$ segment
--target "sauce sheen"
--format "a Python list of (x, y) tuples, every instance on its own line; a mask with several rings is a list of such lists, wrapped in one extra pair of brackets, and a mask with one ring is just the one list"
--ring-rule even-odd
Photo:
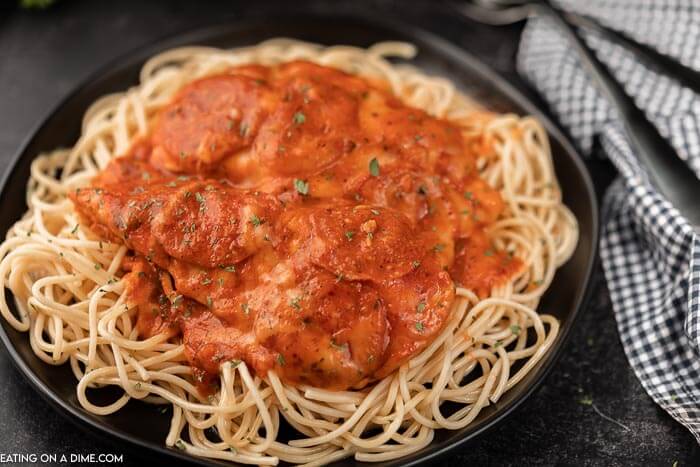
[(479, 178), (473, 148), (484, 144), (469, 140), (457, 125), (403, 104), (385, 85), (302, 60), (271, 67), (250, 64), (186, 84), (154, 118), (150, 134), (135, 142), (127, 154), (113, 160), (88, 186), (69, 194), (78, 211), (99, 237), (125, 244), (132, 251), (123, 263), (129, 304), (137, 308), (137, 328), (142, 338), (163, 332), (182, 337), (187, 356), (202, 391), (211, 390), (222, 362), (242, 360), (261, 377), (273, 368), (285, 382), (339, 390), (360, 387), (389, 374), (428, 345), (445, 328), (455, 297), (455, 281), (483, 296), (521, 269), (520, 261), (494, 249), (485, 231), (505, 209), (500, 195)]

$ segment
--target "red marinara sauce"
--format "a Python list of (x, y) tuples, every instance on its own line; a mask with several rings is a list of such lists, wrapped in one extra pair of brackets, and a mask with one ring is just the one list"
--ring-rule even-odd
[(504, 210), (500, 195), (477, 176), (474, 146), (455, 124), (403, 104), (381, 84), (301, 60), (270, 67), (254, 65), (233, 68), (222, 74), (201, 79), (184, 86), (155, 117), (149, 135), (134, 143), (128, 153), (112, 161), (88, 186), (70, 195), (79, 213), (101, 237), (126, 244), (132, 253), (124, 262), (129, 303), (138, 308), (137, 330), (144, 337), (163, 332), (182, 336), (188, 358), (203, 389), (217, 377), (221, 362), (241, 359), (262, 377), (272, 368), (287, 382), (339, 390), (361, 387), (396, 370), (402, 363), (426, 347), (444, 329), (455, 297), (454, 281), (483, 295), (521, 268), (520, 262), (494, 250), (483, 230)]

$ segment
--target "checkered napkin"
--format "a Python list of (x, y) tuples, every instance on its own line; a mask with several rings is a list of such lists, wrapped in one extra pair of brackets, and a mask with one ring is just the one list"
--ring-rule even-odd
[[(518, 57), (519, 70), (551, 105), (552, 110), (586, 155), (602, 154), (615, 164), (620, 175), (607, 192), (603, 204), (603, 229), (601, 243), (601, 257), (623, 346), (631, 366), (647, 392), (655, 402), (691, 431), (700, 443), (700, 239), (691, 226), (663, 196), (655, 190), (637, 159), (615, 112), (597, 91), (563, 35), (551, 21), (545, 18), (531, 18), (525, 29)], [(700, 179), (700, 96), (644, 66), (630, 53), (591, 30), (583, 32), (585, 40), (612, 72), (682, 158)], [(700, 1), (690, 0), (559, 0), (558, 7), (588, 16), (674, 58), (689, 67), (700, 69)]]

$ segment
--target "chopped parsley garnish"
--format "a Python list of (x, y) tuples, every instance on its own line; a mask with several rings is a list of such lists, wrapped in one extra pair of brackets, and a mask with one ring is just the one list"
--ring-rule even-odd
[(473, 198), (473, 193), (469, 191), (465, 191), (467, 192), (464, 192), (464, 197), (465, 199), (472, 200)]
[(503, 342), (499, 340), (495, 343), (494, 348), (497, 348), (502, 346), (503, 344)]
[(95, 263), (94, 266), (95, 270), (100, 270), (102, 268), (101, 264), (97, 263)]
[(241, 137), (245, 137), (247, 135), (248, 129), (249, 128), (247, 123), (241, 121), (239, 129), (239, 133)]
[(510, 328), (512, 334), (517, 335), (520, 333), (521, 329), (522, 328), (518, 325), (511, 325)]
[(484, 255), (489, 257), (494, 256), (495, 252), (491, 249), (489, 247), (484, 253)]
[(71, 234), (75, 234), (77, 231), (79, 227), (79, 224), (76, 224), (71, 231)]
[(143, 172), (142, 175), (142, 179), (147, 180), (149, 180), (151, 177), (150, 173), (146, 172)]
[(593, 404), (593, 400), (591, 396), (586, 395), (586, 396), (581, 397), (578, 401), (580, 404), (585, 405), (589, 405), (589, 406)]
[(380, 215), (380, 212), (379, 211), (375, 209), (371, 209), (371, 213), (376, 216)]
[(203, 284), (201, 285), (208, 285), (212, 283), (212, 281), (211, 279), (207, 277), (208, 278), (204, 278), (201, 283)]
[(302, 195), (308, 195), (309, 191), (309, 183), (306, 181), (299, 179), (295, 179), (294, 182), (294, 186), (297, 192)]
[(344, 278), (344, 274), (340, 273), (336, 275), (336, 282), (341, 282)]
[(369, 163), (369, 171), (372, 176), (377, 177), (378, 177), (380, 173), (380, 169), (378, 160), (374, 157)]
[(213, 304), (213, 300), (211, 296), (207, 296), (207, 306), (208, 308), (212, 308)]
[(425, 185), (420, 185), (417, 190), (418, 194), (425, 195), (427, 194), (427, 187), (426, 189)]
[(172, 181), (168, 183), (165, 185), (168, 187), (176, 187), (177, 185), (178, 184), (174, 181)]
[(229, 266), (224, 265), (220, 265), (219, 268), (227, 272), (235, 272), (236, 270), (235, 266), (233, 265), (227, 265)]
[(242, 360), (236, 359), (230, 361), (231, 367), (231, 368), (235, 368), (239, 366)]
[(289, 305), (297, 310), (300, 310), (301, 308), (300, 302), (301, 298), (302, 297), (295, 297), (295, 298), (290, 300), (289, 303)]
[(300, 125), (304, 123), (305, 123), (306, 119), (305, 114), (299, 111), (295, 113), (293, 117), (293, 121), (295, 125)]
[(437, 243), (433, 248), (434, 251), (437, 252), (441, 252), (445, 249), (445, 245), (440, 243)]
[(257, 227), (261, 225), (264, 221), (256, 215), (255, 214), (251, 217), (250, 222), (256, 227)]
[(424, 324), (421, 322), (419, 321), (415, 323), (415, 327), (418, 332), (423, 332), (424, 328)]
[(420, 267), (421, 262), (417, 260), (414, 260), (412, 263), (413, 270), (414, 269), (418, 269), (416, 268)]
[(286, 362), (284, 357), (281, 353), (277, 355), (277, 362), (280, 366), (284, 366)]
[(206, 209), (206, 201), (202, 194), (198, 192), (196, 192), (195, 195), (195, 197), (197, 201), (200, 205), (200, 211), (205, 211)]
[(244, 314), (248, 315), (250, 311), (250, 309), (248, 303), (242, 303), (241, 306), (241, 308)]
[(419, 302), (416, 308), (416, 312), (419, 313), (425, 312), (424, 311), (426, 307), (426, 303), (424, 301), (420, 301), (422, 302)]
[(184, 159), (188, 156), (187, 155), (184, 151), (180, 151), (179, 156), (182, 159)]
[(183, 300), (184, 299), (183, 295), (176, 295), (172, 301), (172, 305), (174, 306), (178, 306)]
[(186, 446), (184, 442), (181, 440), (177, 440), (177, 441), (175, 444), (176, 447), (181, 450), (186, 450)]
[(347, 231), (346, 230), (345, 235), (348, 240), (352, 240), (353, 237), (355, 233), (354, 231)]

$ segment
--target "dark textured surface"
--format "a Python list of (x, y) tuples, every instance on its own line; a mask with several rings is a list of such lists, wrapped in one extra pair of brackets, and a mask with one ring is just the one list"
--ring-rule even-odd
[[(692, 436), (650, 400), (629, 368), (620, 344), (602, 271), (597, 269), (591, 302), (581, 315), (564, 354), (541, 388), (505, 423), (443, 461), (443, 465), (627, 465), (700, 465), (700, 452)], [(98, 2), (65, 0), (45, 12), (0, 11), (0, 169), (4, 172), (12, 155), (38, 122), (65, 94), (105, 63), (126, 52), (169, 34), (210, 22), (252, 14), (263, 15), (273, 23), (275, 7), (257, 4), (255, 12), (238, 2)], [(23, 381), (4, 351), (0, 351), (0, 453), (124, 453), (124, 465), (138, 465), (141, 459), (121, 446), (84, 433), (59, 416)], [(377, 14), (398, 15), (442, 34), (465, 47), (501, 71), (511, 75), (518, 31), (515, 27), (498, 32), (454, 18), (440, 16), (427, 2), (420, 2), (376, 1), (340, 5), (336, 2), (319, 3), (315, 8), (341, 13), (358, 7), (375, 9)], [(615, 174), (606, 162), (590, 166), (600, 191)], [(601, 417), (594, 409), (623, 423), (626, 429)]]

